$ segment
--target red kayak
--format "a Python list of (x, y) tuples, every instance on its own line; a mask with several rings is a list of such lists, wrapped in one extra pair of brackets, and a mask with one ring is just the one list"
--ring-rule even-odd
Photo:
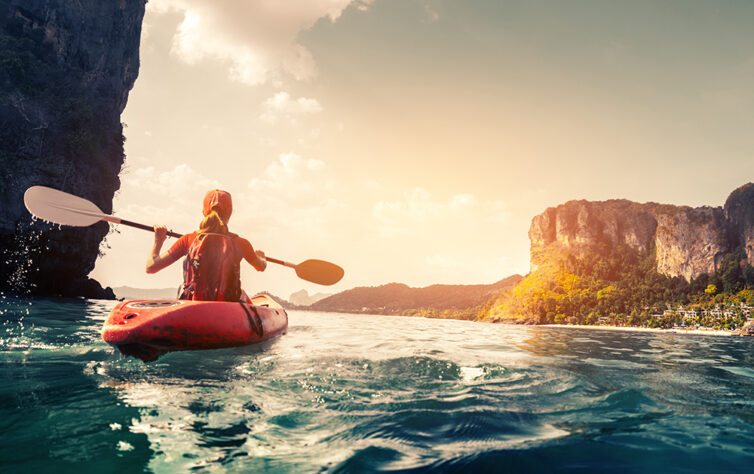
[(146, 362), (155, 360), (161, 355), (171, 351), (213, 349), (242, 346), (266, 341), (285, 332), (288, 324), (287, 314), (281, 306), (266, 295), (258, 295), (250, 299), (252, 303), (179, 300), (143, 300), (122, 302), (114, 307), (104, 325), (102, 335), (106, 342), (118, 348), (123, 355), (136, 357)]

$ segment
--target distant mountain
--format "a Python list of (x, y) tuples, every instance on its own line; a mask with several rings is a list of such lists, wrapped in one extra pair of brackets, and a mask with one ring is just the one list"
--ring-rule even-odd
[(502, 292), (513, 287), (523, 278), (519, 275), (514, 275), (494, 283), (487, 285), (450, 285), (438, 284), (421, 288), (415, 288), (399, 283), (392, 283), (375, 287), (359, 287), (344, 291), (323, 299), (311, 305), (309, 309), (320, 311), (347, 312), (379, 314), (396, 314), (410, 310), (463, 310), (479, 306), (485, 303)]
[(295, 292), (290, 295), (289, 300), (293, 305), (302, 306), (308, 306), (313, 304), (319, 301), (332, 295), (332, 293), (316, 293), (311, 295), (310, 296), (306, 290), (302, 289), (301, 291)]
[(135, 300), (142, 299), (176, 299), (178, 288), (146, 289), (129, 287), (127, 286), (126, 286), (112, 288), (115, 294), (117, 299)]

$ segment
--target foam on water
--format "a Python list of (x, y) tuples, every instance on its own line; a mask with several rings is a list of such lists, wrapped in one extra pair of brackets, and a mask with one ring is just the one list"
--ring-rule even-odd
[(0, 456), (2, 471), (117, 471), (356, 472), (399, 471), (476, 472), (625, 471), (734, 472), (754, 462), (753, 342), (749, 339), (507, 326), (444, 320), (291, 312), (289, 334), (260, 346), (215, 351), (171, 353), (150, 364), (123, 358), (100, 340), (99, 331), (112, 302), (65, 300), (21, 300), (5, 298), (0, 309), (0, 371), (4, 382), (0, 388)]

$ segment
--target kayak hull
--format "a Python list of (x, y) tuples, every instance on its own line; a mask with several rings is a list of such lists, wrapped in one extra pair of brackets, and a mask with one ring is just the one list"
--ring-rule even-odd
[(200, 350), (244, 346), (269, 340), (285, 332), (288, 324), (287, 314), (281, 306), (264, 294), (251, 298), (251, 303), (178, 300), (138, 300), (121, 302), (113, 308), (103, 327), (102, 336), (105, 341), (119, 349), (123, 355), (136, 357), (149, 362), (169, 351)]

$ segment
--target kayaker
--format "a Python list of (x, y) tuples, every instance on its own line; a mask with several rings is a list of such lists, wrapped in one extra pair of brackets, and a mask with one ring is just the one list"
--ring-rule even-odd
[(203, 218), (197, 231), (184, 235), (165, 252), (160, 254), (162, 246), (166, 238), (167, 230), (166, 226), (154, 226), (155, 237), (153, 247), (146, 264), (146, 273), (154, 273), (170, 265), (182, 257), (186, 257), (184, 264), (184, 280), (179, 298), (183, 299), (213, 301), (239, 301), (245, 298), (240, 282), (240, 263), (243, 258), (258, 271), (264, 271), (267, 265), (264, 252), (254, 249), (249, 241), (235, 234), (229, 232), (227, 224), (232, 212), (232, 199), (228, 192), (220, 190), (211, 190), (205, 196), (203, 202)]

